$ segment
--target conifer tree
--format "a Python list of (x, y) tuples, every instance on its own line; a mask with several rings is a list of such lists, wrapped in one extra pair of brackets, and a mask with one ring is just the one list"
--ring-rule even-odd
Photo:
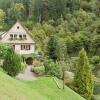
[(77, 93), (78, 93), (82, 96), (88, 100), (90, 100), (91, 97), (93, 92), (93, 87), (92, 72), (91, 67), (89, 63), (88, 58), (86, 54), (86, 51), (83, 49), (82, 49), (79, 54), (79, 58), (77, 62), (76, 70), (75, 81), (75, 85)]
[(52, 35), (52, 37), (51, 35), (47, 45), (47, 55), (49, 58), (50, 59), (54, 60), (52, 61), (57, 61), (59, 54), (58, 47), (59, 49), (57, 41), (55, 37), (55, 36)]

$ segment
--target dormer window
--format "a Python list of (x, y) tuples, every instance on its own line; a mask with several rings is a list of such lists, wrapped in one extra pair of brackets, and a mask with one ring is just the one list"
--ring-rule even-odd
[(23, 35), (23, 39), (26, 39), (26, 35)]
[(19, 35), (19, 39), (22, 40), (22, 35)]
[(14, 34), (14, 39), (17, 39), (17, 34)]
[(10, 38), (12, 41), (13, 37), (13, 34), (10, 34)]
[(17, 29), (19, 29), (19, 26), (17, 26)]

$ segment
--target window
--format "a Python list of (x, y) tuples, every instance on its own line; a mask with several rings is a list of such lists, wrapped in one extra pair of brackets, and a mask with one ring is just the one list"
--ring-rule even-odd
[(22, 40), (22, 35), (19, 35), (19, 39)]
[(26, 35), (23, 35), (23, 39), (26, 39)]
[(29, 45), (21, 45), (21, 50), (30, 50), (31, 48), (31, 46)]
[(17, 39), (17, 34), (14, 34), (14, 39)]
[(26, 50), (30, 50), (30, 48), (31, 50), (30, 45), (26, 45)]
[(17, 26), (17, 29), (19, 29), (19, 26)]
[(21, 45), (21, 50), (25, 50), (25, 45)]
[(12, 41), (13, 37), (13, 34), (10, 34), (10, 38)]

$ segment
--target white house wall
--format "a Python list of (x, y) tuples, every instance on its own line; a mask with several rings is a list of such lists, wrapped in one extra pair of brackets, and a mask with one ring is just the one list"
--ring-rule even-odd
[(30, 45), (30, 48), (32, 49), (28, 50), (21, 50), (21, 45), (20, 44), (16, 44), (15, 47), (15, 51), (16, 53), (21, 55), (24, 54), (31, 54), (35, 52), (35, 45)]

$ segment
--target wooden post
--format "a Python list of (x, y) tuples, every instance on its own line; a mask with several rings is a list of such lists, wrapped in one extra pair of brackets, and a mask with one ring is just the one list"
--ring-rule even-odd
[(64, 75), (64, 69), (63, 71), (63, 91), (65, 88), (64, 84), (65, 86)]
[(65, 88), (65, 68), (64, 66), (62, 72), (63, 70), (63, 91)]

